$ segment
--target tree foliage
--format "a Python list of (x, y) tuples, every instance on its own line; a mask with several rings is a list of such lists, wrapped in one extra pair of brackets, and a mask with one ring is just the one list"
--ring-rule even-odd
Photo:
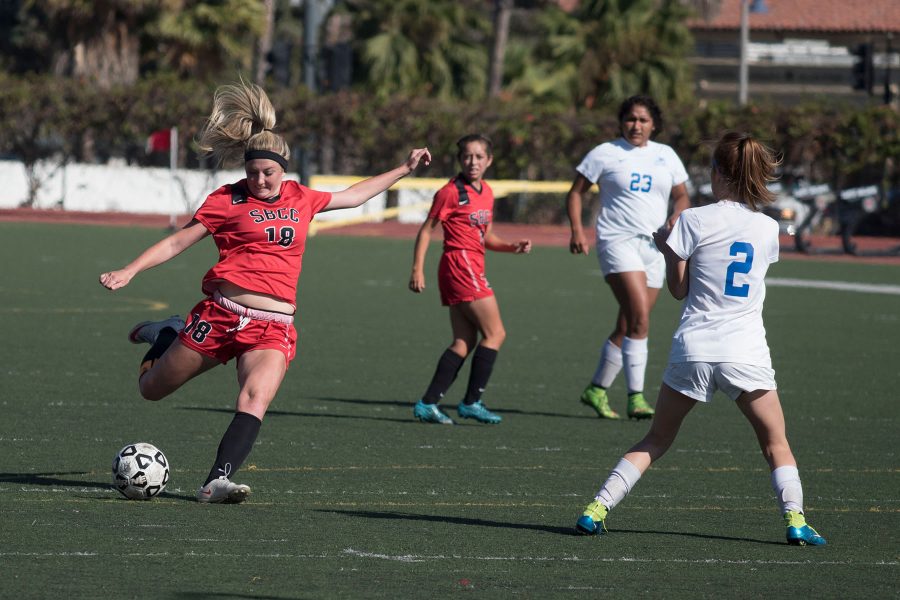
[(484, 96), (486, 85), (490, 23), (480, 2), (472, 0), (348, 0), (347, 5), (353, 17), (358, 63), (356, 81), (365, 89), (382, 98), (395, 94), (422, 94), (439, 98), (461, 97), (476, 99)]

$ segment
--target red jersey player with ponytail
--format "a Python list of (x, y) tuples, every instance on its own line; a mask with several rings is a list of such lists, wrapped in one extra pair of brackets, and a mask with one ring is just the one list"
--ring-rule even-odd
[(432, 159), (427, 148), (413, 149), (404, 163), (395, 169), (357, 183), (343, 191), (331, 193), (313, 190), (284, 178), (290, 152), (286, 141), (273, 131), (276, 113), (262, 88), (242, 83), (219, 87), (214, 97), (213, 110), (198, 138), (199, 146), (223, 163), (242, 160), (247, 178), (212, 192), (185, 227), (150, 247), (124, 268), (100, 274), (100, 283), (111, 291), (126, 286), (138, 273), (168, 261), (211, 234), (219, 251), (219, 261), (206, 273), (201, 287), (206, 297), (191, 310), (186, 324), (180, 317), (134, 325), (129, 335), (130, 342), (151, 344), (139, 371), (139, 391), (147, 400), (160, 400), (196, 376), (235, 357), (240, 387), (233, 420), (222, 437), (213, 466), (196, 496), (202, 503), (238, 503), (250, 495), (250, 488), (230, 479), (249, 455), (258, 434), (263, 417), (276, 394), (294, 354), (297, 335), (293, 323), (296, 301), (296, 291), (309, 223), (317, 212), (359, 206)]
[(493, 159), (491, 141), (485, 136), (473, 134), (461, 138), (457, 143), (461, 172), (436, 193), (428, 217), (418, 232), (409, 287), (411, 291), (419, 293), (426, 287), (423, 266), (433, 229), (440, 223), (443, 229), (444, 244), (438, 272), (438, 283), (442, 304), (449, 307), (453, 341), (440, 358), (434, 376), (423, 397), (414, 405), (414, 416), (425, 423), (455, 424), (437, 405), (453, 382), (468, 355), (473, 354), (467, 391), (457, 410), (460, 418), (471, 418), (483, 423), (499, 424), (501, 417), (487, 409), (481, 401), (481, 396), (487, 385), (498, 352), (506, 336), (497, 301), (485, 275), (484, 260), (485, 248), (498, 252), (530, 253), (531, 241), (526, 239), (515, 242), (504, 241), (491, 231), (494, 196), (483, 176)]

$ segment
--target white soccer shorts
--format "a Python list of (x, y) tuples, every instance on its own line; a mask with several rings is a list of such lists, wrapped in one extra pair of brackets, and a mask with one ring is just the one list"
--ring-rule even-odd
[(663, 375), (663, 382), (676, 391), (698, 401), (710, 402), (716, 390), (720, 390), (734, 401), (743, 393), (761, 390), (777, 390), (774, 370), (767, 367), (739, 363), (719, 362), (685, 362), (669, 364)]
[(614, 273), (641, 271), (646, 273), (648, 287), (657, 289), (663, 286), (665, 279), (665, 262), (663, 256), (656, 247), (652, 239), (647, 236), (635, 236), (635, 237), (612, 243), (601, 251), (598, 244), (597, 254), (599, 263), (604, 277)]

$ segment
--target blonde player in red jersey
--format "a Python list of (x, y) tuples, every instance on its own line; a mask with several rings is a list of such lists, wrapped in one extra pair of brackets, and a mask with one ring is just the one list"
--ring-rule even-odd
[(485, 248), (495, 251), (525, 254), (531, 251), (531, 241), (526, 239), (507, 243), (491, 231), (494, 198), (492, 190), (483, 177), (493, 158), (491, 140), (482, 135), (472, 134), (460, 139), (457, 143), (461, 171), (436, 193), (430, 212), (417, 235), (409, 289), (417, 294), (425, 289), (424, 261), (433, 230), (440, 223), (443, 229), (444, 245), (438, 273), (438, 283), (442, 304), (449, 307), (453, 342), (440, 358), (434, 376), (424, 395), (414, 406), (414, 416), (423, 422), (453, 425), (453, 420), (439, 409), (438, 403), (453, 382), (468, 355), (473, 354), (467, 391), (457, 410), (460, 418), (471, 418), (483, 423), (495, 424), (501, 422), (501, 417), (487, 409), (480, 398), (488, 383), (497, 354), (506, 336), (495, 295), (485, 276), (484, 258)]
[(276, 394), (295, 352), (297, 336), (293, 323), (298, 282), (309, 223), (318, 212), (359, 206), (432, 159), (427, 148), (413, 149), (402, 165), (336, 193), (316, 191), (284, 178), (290, 153), (286, 141), (272, 130), (276, 121), (273, 107), (261, 87), (242, 83), (220, 87), (214, 95), (213, 110), (199, 136), (199, 146), (224, 164), (242, 159), (247, 178), (212, 192), (185, 227), (150, 247), (124, 268), (100, 274), (100, 283), (111, 291), (124, 287), (139, 273), (169, 260), (211, 234), (219, 252), (219, 260), (204, 276), (202, 287), (205, 297), (190, 312), (187, 323), (178, 316), (157, 322), (141, 322), (128, 333), (130, 342), (151, 344), (139, 371), (139, 389), (144, 398), (156, 401), (170, 394), (197, 375), (236, 357), (239, 388), (234, 418), (222, 438), (211, 471), (196, 495), (202, 503), (238, 503), (250, 495), (250, 488), (230, 479), (249, 455), (258, 434), (263, 417)]

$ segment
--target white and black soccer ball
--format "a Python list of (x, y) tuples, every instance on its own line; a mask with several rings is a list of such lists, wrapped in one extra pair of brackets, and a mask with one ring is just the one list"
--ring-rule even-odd
[(127, 498), (134, 500), (147, 500), (161, 493), (165, 488), (169, 480), (169, 466), (168, 461), (163, 452), (150, 443), (135, 443), (126, 445), (115, 455), (112, 466), (113, 482), (115, 488)]

